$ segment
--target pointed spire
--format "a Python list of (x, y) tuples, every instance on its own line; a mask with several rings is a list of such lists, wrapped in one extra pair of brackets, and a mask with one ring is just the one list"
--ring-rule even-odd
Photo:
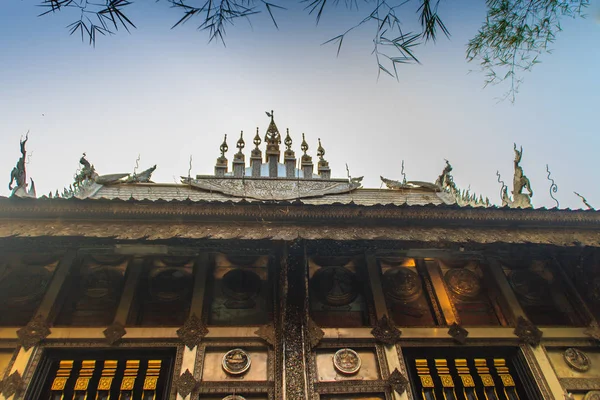
[(284, 154), (284, 161), (286, 169), (286, 178), (294, 178), (296, 175), (296, 163), (295, 152), (291, 148), (292, 144), (292, 140), (289, 134), (289, 129), (286, 129), (286, 136), (284, 141), (285, 147), (286, 145), (286, 150)]
[(319, 144), (317, 150), (317, 155), (321, 161), (324, 161), (325, 150), (322, 146), (320, 138), (319, 137), (318, 142)]
[(285, 147), (286, 145), (286, 150), (289, 151), (291, 150), (292, 142), (292, 140), (289, 134), (289, 129), (286, 129), (286, 137), (284, 141)]
[(303, 138), (301, 145), (301, 149), (303, 152), (305, 157), (306, 155), (307, 157), (307, 152), (309, 148), (308, 144), (305, 139), (305, 135), (306, 134), (302, 133), (302, 140)]
[(321, 178), (324, 179), (330, 179), (330, 175), (331, 173), (328, 162), (324, 159), (325, 151), (325, 150), (322, 146), (320, 138), (318, 140), (319, 146), (318, 144), (317, 155), (319, 157), (318, 168), (318, 172)]
[(244, 149), (245, 145), (243, 138), (243, 131), (241, 131), (239, 140), (237, 141), (236, 146), (238, 148), (238, 152), (234, 155), (233, 164), (233, 171), (234, 177), (243, 177), (245, 169), (245, 156), (242, 150)]
[(272, 109), (271, 112), (265, 112), (271, 119), (269, 126), (265, 135), (265, 142), (269, 145), (277, 145), (281, 143), (281, 137), (278, 129), (274, 121), (274, 112)]
[(259, 129), (257, 126), (256, 130), (256, 134), (253, 140), (254, 145), (255, 143), (256, 149), (257, 150), (259, 150), (259, 145), (260, 145), (262, 141), (259, 134)]
[(245, 146), (245, 142), (243, 139), (243, 131), (241, 131), (240, 138), (237, 142), (236, 146), (238, 149), (239, 153), (241, 153)]
[(227, 138), (227, 134), (224, 135), (224, 140), (220, 147), (221, 155), (221, 157), (225, 157), (225, 153), (228, 151)]
[(228, 162), (227, 157), (226, 159), (225, 154), (228, 150), (227, 140), (227, 136), (225, 133), (224, 138), (224, 140), (220, 147), (221, 155), (217, 160), (215, 167), (215, 176), (220, 176), (220, 177), (224, 176), (227, 172)]

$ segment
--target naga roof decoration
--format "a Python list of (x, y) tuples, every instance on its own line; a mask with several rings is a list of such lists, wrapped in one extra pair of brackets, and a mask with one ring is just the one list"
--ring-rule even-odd
[(459, 189), (455, 183), (451, 174), (452, 167), (448, 160), (445, 160), (446, 165), (442, 173), (437, 179), (435, 183), (424, 182), (420, 181), (406, 181), (405, 177), (402, 181), (398, 181), (387, 179), (382, 176), (380, 177), (383, 183), (390, 189), (402, 190), (418, 188), (427, 190), (438, 193), (439, 197), (445, 195), (449, 202), (460, 206), (483, 207), (490, 207), (491, 205), (488, 198), (483, 199), (483, 196), (472, 193), (470, 189), (464, 190)]
[[(10, 181), (8, 187), (10, 191), (12, 189), (11, 196), (24, 197), (36, 197), (35, 186), (33, 179), (30, 179), (31, 183), (30, 185), (27, 184), (26, 163), (26, 144), (28, 140), (28, 131), (25, 138), (20, 140), (20, 149), (21, 155), (16, 165), (11, 172)], [(14, 181), (15, 186), (12, 185)]]

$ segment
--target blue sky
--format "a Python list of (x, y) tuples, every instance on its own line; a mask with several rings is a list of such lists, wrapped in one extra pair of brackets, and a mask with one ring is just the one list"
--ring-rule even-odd
[[(377, 65), (370, 54), (372, 30), (365, 27), (347, 40), (338, 58), (334, 47), (320, 45), (361, 18), (356, 12), (327, 13), (319, 25), (299, 7), (278, 13), (279, 31), (262, 14), (250, 26), (243, 21), (228, 29), (227, 46), (207, 42), (207, 36), (190, 24), (171, 30), (179, 14), (164, 3), (138, 0), (129, 12), (139, 29), (99, 38), (95, 48), (83, 44), (64, 28), (75, 16), (64, 14), (37, 17), (36, 0), (4, 0), (0, 18), (0, 168), (7, 182), (0, 187), (0, 195), (9, 195), (7, 184), (11, 170), (19, 157), (19, 138), (30, 130), (28, 175), (34, 178), (39, 196), (69, 185), (83, 151), (101, 174), (132, 172), (139, 154), (141, 169), (158, 163), (153, 180), (172, 183), (187, 174), (189, 157), (193, 157), (192, 174), (211, 174), (224, 133), (229, 135), (230, 159), (240, 130), (244, 130), (248, 149), (257, 125), (263, 134), (269, 122), (263, 111), (274, 109), (279, 129), (289, 128), (296, 152), (300, 153), (301, 132), (306, 133), (313, 156), (320, 136), (334, 177), (345, 177), (346, 162), (353, 176), (365, 175), (364, 186), (380, 187), (379, 175), (399, 180), (402, 159), (409, 180), (435, 181), (447, 159), (453, 164), (456, 183), (499, 202), (498, 169), (508, 183), (512, 178), (513, 141), (525, 148), (522, 165), (534, 188), (533, 205), (552, 207), (545, 167), (548, 163), (559, 188), (560, 207), (580, 208), (582, 204), (572, 191), (583, 193), (593, 205), (600, 207), (600, 186), (597, 182), (597, 152), (600, 147), (598, 112), (600, 105), (600, 4), (593, 0), (587, 20), (565, 20), (552, 55), (544, 55), (541, 62), (525, 79), (515, 104), (497, 101), (506, 88), (483, 88), (483, 76), (465, 61), (466, 42), (476, 33), (485, 15), (484, 1), (442, 1), (441, 14), (452, 35), (420, 48), (417, 54), (423, 65), (401, 66), (399, 82), (386, 77), (377, 78)], [(410, 9), (402, 18), (408, 22), (417, 19)]]

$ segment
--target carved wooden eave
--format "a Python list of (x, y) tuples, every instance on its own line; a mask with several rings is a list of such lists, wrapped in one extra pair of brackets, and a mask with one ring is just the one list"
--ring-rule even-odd
[(246, 201), (222, 202), (160, 201), (133, 201), (94, 199), (38, 199), (0, 198), (0, 238), (15, 237), (69, 237), (108, 238), (128, 240), (153, 240), (177, 238), (187, 239), (247, 239), (292, 240), (299, 239), (364, 240), (383, 240), (448, 243), (527, 243), (563, 246), (600, 246), (600, 212), (588, 210), (564, 210), (489, 208), (477, 208), (450, 206), (408, 206), (386, 205), (362, 206), (350, 204), (307, 205), (300, 201), (288, 202), (252, 202)]
[(191, 179), (186, 177), (182, 177), (182, 182), (196, 188), (208, 191), (213, 191), (240, 198), (247, 198), (266, 201), (278, 201), (293, 200), (303, 198), (323, 196), (333, 194), (348, 193), (360, 187), (360, 183), (352, 182), (345, 180), (299, 179), (287, 179), (283, 178), (265, 179), (242, 178), (232, 177), (222, 178), (211, 176), (200, 176), (195, 179)]

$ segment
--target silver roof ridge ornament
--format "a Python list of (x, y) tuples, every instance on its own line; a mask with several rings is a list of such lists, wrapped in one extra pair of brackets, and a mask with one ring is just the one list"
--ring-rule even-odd
[[(10, 196), (36, 198), (35, 185), (33, 179), (30, 178), (30, 184), (27, 183), (26, 164), (27, 164), (26, 157), (26, 145), (28, 138), (29, 131), (27, 131), (25, 138), (20, 140), (20, 148), (21, 156), (17, 162), (16, 166), (12, 169), (8, 188), (12, 191)], [(15, 186), (12, 186), (14, 182)]]

